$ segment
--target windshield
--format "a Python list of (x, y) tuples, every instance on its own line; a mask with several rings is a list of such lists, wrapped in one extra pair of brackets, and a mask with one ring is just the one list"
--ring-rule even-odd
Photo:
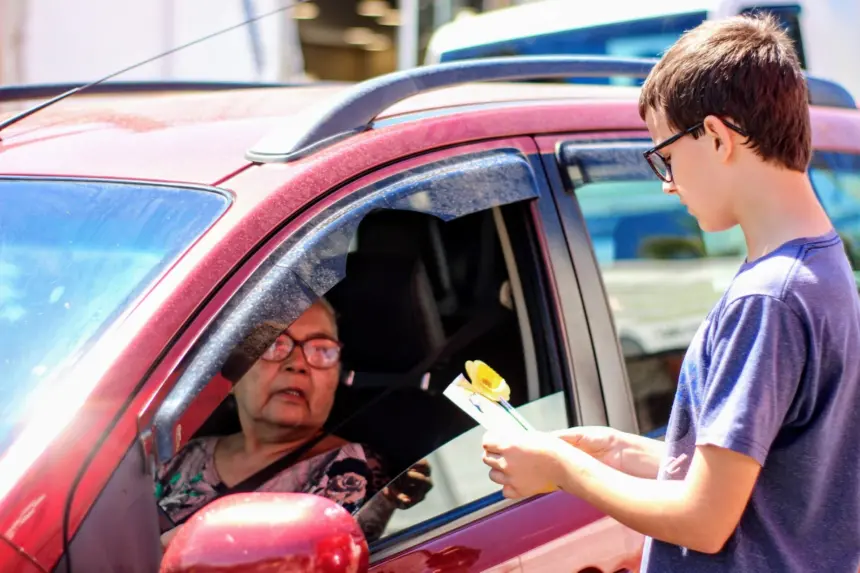
[(4, 452), (27, 417), (30, 399), (45, 380), (57, 385), (55, 374), (71, 367), (106, 328), (134, 303), (135, 299), (227, 208), (230, 199), (214, 191), (87, 181), (49, 180), (0, 180), (0, 366), (0, 452)]

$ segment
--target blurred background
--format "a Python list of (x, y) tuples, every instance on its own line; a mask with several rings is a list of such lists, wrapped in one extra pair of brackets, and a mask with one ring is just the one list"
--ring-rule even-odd
[(543, 54), (584, 54), (623, 57), (657, 57), (686, 30), (706, 20), (753, 12), (769, 12), (781, 22), (793, 40), (803, 67), (818, 77), (835, 80), (860, 99), (860, 72), (854, 55), (860, 53), (860, 0), (310, 0), (0, 0), (0, 85), (84, 83), (231, 26), (233, 30), (130, 71), (115, 79), (146, 81), (195, 80), (255, 82), (360, 81), (400, 69), (438, 62), (489, 56)]
[[(402, 68), (412, 67), (423, 61), (429, 39), (435, 29), (451, 20), (526, 2), (530, 0), (313, 0), (256, 22), (123, 75), (122, 80), (174, 80), (299, 81), (303, 78), (336, 81), (357, 81)], [(0, 0), (0, 84), (28, 84), (87, 81), (189, 41), (293, 2), (286, 0)]]

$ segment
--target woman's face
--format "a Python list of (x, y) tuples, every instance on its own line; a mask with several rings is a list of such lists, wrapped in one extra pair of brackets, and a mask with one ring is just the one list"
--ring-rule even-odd
[[(301, 315), (236, 384), (234, 391), (241, 417), (257, 423), (261, 422), (280, 427), (317, 429), (321, 428), (327, 419), (332, 407), (340, 373), (339, 348), (335, 321), (329, 310), (321, 303), (316, 303)], [(293, 349), (286, 353), (291, 345)]]

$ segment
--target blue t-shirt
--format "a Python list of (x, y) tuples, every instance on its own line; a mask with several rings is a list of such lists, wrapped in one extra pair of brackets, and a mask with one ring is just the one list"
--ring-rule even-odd
[(651, 539), (646, 540), (642, 571), (648, 573), (676, 572), (810, 572), (857, 573), (860, 562), (860, 297), (839, 236), (833, 231), (818, 238), (793, 240), (766, 256), (743, 265), (716, 307), (711, 311), (693, 339), (684, 360), (666, 437), (668, 452), (657, 479), (685, 479), (696, 445), (715, 445), (750, 456), (763, 467), (737, 529), (720, 552), (712, 556)]

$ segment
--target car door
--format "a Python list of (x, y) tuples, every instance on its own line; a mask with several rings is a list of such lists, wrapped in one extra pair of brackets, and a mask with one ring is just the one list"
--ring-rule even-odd
[[(436, 486), (461, 494), (457, 496), (430, 495), (421, 505), (396, 514), (385, 534), (372, 544), (372, 571), (380, 573), (402, 573), (416, 571), (581, 571), (585, 572), (635, 570), (640, 560), (642, 537), (607, 517), (575, 497), (559, 492), (518, 502), (503, 501), (496, 486), (487, 479), (487, 468), (478, 460), (482, 428), (474, 428), (456, 437), (431, 454), (432, 460), (456, 460)], [(592, 335), (584, 315), (580, 290), (583, 279), (572, 265), (566, 232), (558, 215), (550, 178), (541, 180), (540, 196), (534, 200), (528, 223), (540, 250), (526, 257), (538, 266), (519, 265), (519, 275), (545, 273), (550, 279), (547, 291), (533, 294), (555, 301), (555, 321), (563, 327), (563, 336), (555, 341), (571, 357), (574, 374), (566, 391), (572, 394), (575, 408), (566, 419), (559, 419), (556, 403), (561, 396), (552, 394), (518, 408), (522, 415), (541, 430), (554, 430), (566, 425), (607, 423), (603, 397), (596, 389), (597, 373), (594, 369)], [(531, 158), (536, 169), (547, 175), (542, 159), (536, 155)], [(521, 243), (528, 243), (527, 233), (518, 237)], [(372, 501), (363, 511), (372, 510)]]
[[(537, 141), (549, 172), (553, 190), (574, 261), (595, 346), (610, 426), (632, 431), (659, 438), (665, 433), (684, 352), (704, 317), (721, 296), (747, 254), (740, 227), (716, 233), (704, 233), (676, 196), (665, 194), (641, 154), (653, 144), (645, 132), (585, 139), (575, 135), (541, 138)], [(823, 138), (812, 156), (809, 173), (815, 191), (844, 242), (852, 266), (857, 269), (858, 213), (857, 185), (860, 157), (856, 151), (831, 151)]]
[[(534, 425), (548, 431), (578, 423), (603, 424), (607, 423), (582, 305), (558, 218), (533, 139), (515, 138), (468, 145), (417, 156), (369, 173), (332, 192), (262, 245), (217, 293), (164, 354), (145, 385), (147, 395), (136, 398), (140, 447), (132, 448), (95, 504), (71, 545), (76, 570), (87, 565), (88, 549), (106, 531), (120, 526), (110, 511), (123, 496), (133, 476), (135, 488), (141, 488), (140, 467), (151, 472), (201, 430), (218, 425), (216, 413), (231, 388), (220, 373), (234, 347), (272, 313), (293, 320), (319, 296), (334, 296), (355, 277), (352, 252), (362, 253), (372, 240), (361, 229), (381, 213), (416, 214), (424, 221), (441, 220), (443, 229), (458, 226), (446, 242), (479, 224), (490, 233), (504, 277), (500, 283), (483, 284), (482, 274), (464, 263), (475, 245), (470, 239), (461, 242), (464, 255), (448, 266), (455, 276), (434, 275), (431, 287), (441, 289), (433, 301), (444, 313), (446, 281), (468, 286), (468, 292), (453, 292), (460, 299), (487, 297), (492, 305), (505, 307), (517, 350), (487, 360), (493, 365), (515, 354), (521, 363), (521, 374), (509, 377), (516, 394), (511, 400)], [(560, 493), (516, 504), (503, 501), (480, 461), (481, 429), (468, 424), (453, 427), (448, 417), (456, 417), (456, 408), (435, 396), (435, 405), (445, 404), (442, 415), (428, 418), (419, 438), (403, 442), (409, 448), (416, 442), (428, 446), (413, 459), (426, 458), (436, 468), (432, 495), (413, 508), (391, 518), (388, 529), (371, 542), (372, 570), (389, 572), (422, 570), (449, 571), (518, 567), (518, 556), (595, 522), (602, 516), (579, 501)], [(374, 390), (373, 381), (387, 378), (371, 371), (376, 364), (359, 371), (350, 391)], [(393, 407), (371, 416), (376, 421), (408, 424), (410, 417)], [(409, 428), (383, 426), (370, 436), (397, 440), (408, 434)], [(254, 169), (229, 182), (237, 188), (256, 185)], [(525, 522), (539, 534), (527, 538), (511, 534)], [(139, 535), (152, 537), (154, 505)], [(486, 338), (487, 344), (469, 347), (464, 357), (478, 347), (491, 354), (496, 339)], [(113, 562), (122, 563), (122, 547), (102, 547), (101, 551), (114, 552)], [(423, 401), (423, 378), (410, 390)], [(383, 241), (385, 249), (409, 242)], [(451, 247), (447, 256), (460, 256)], [(482, 255), (472, 260), (483, 266)], [(422, 408), (411, 412), (420, 418)], [(357, 382), (367, 378), (367, 388)]]

